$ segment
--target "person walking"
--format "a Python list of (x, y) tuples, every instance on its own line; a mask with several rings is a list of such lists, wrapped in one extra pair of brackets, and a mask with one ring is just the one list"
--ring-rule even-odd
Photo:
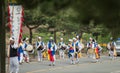
[(60, 59), (64, 59), (66, 46), (65, 45), (64, 41), (63, 43), (63, 38), (60, 38), (60, 42), (58, 43), (58, 47)]
[(50, 39), (47, 44), (48, 53), (48, 57), (50, 62), (49, 66), (55, 66), (55, 62), (56, 58), (55, 57), (55, 53), (57, 49), (57, 45), (55, 43), (52, 36), (51, 38), (50, 36)]
[(7, 54), (9, 58), (10, 62), (10, 73), (18, 73), (19, 71), (19, 64), (17, 52), (19, 46), (16, 44), (15, 45), (15, 40), (12, 36), (9, 40), (10, 40), (10, 45), (8, 47), (8, 53)]
[(43, 54), (42, 54), (45, 49), (45, 47), (44, 42), (43, 42), (41, 37), (38, 37), (38, 41), (36, 43), (36, 48), (38, 57), (38, 61), (42, 61), (43, 59)]

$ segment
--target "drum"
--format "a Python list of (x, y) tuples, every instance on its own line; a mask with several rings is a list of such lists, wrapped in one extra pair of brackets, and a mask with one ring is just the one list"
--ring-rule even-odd
[(27, 51), (31, 54), (35, 53), (34, 52), (33, 46), (29, 44), (28, 44), (26, 48), (26, 52)]
[(82, 49), (85, 47), (83, 43), (82, 45)]
[(39, 50), (43, 50), (45, 48), (41, 45), (36, 49)]
[(33, 50), (33, 46), (29, 44), (28, 44), (26, 48), (26, 51), (32, 51)]
[(114, 56), (116, 57), (117, 56), (116, 49), (114, 49)]
[(67, 48), (64, 46), (63, 46), (59, 49), (64, 50)]
[(115, 47), (113, 46), (111, 46), (110, 50), (113, 51), (114, 51)]
[(94, 50), (91, 48), (89, 49), (88, 50), (89, 55), (90, 54), (94, 54)]
[(75, 48), (76, 52), (79, 52), (79, 48), (77, 47)]

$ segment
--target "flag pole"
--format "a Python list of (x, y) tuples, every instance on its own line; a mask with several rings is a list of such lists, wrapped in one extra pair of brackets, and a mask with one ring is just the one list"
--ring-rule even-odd
[[(10, 54), (10, 49), (8, 47), (7, 50), (8, 48), (7, 53), (7, 57), (8, 61), (7, 68), (7, 72), (5, 73), (11, 73), (9, 72), (10, 60), (9, 56)], [(8, 1), (8, 13), (9, 11), (9, 0)], [(10, 26), (10, 22), (9, 20), (9, 24)], [(10, 31), (11, 33), (11, 28)], [(10, 17), (9, 18), (10, 20)]]
[[(10, 68), (9, 70), (10, 64), (10, 48), (8, 48), (8, 62), (7, 69), (7, 73), (10, 73)], [(13, 0), (12, 1), (13, 5), (12, 10), (12, 18), (9, 22), (10, 25), (11, 27), (12, 26), (13, 22), (14, 14), (13, 16), (14, 12), (14, 5)], [(12, 30), (11, 32), (11, 28), (10, 26), (10, 35), (11, 37)], [(8, 1), (8, 8), (9, 6), (9, 2), (10, 4), (9, 0)], [(10, 17), (9, 16), (9, 18), (10, 18)], [(10, 44), (9, 43), (9, 45), (10, 45)]]

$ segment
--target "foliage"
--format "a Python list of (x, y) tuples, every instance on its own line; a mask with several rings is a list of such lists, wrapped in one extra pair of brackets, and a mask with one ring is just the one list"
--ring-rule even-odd
[[(67, 31), (67, 33), (72, 31), (79, 32), (83, 32), (90, 33), (98, 31), (101, 35), (107, 35), (106, 32), (108, 33), (110, 33), (111, 36), (116, 37), (118, 36), (120, 32), (119, 31), (120, 25), (119, 27), (120, 21), (120, 0), (74, 0), (76, 1), (70, 0), (18, 0), (18, 2), (23, 4), (26, 10), (27, 9), (31, 9), (39, 7), (37, 8), (40, 8), (31, 13), (33, 13), (37, 11), (43, 14), (40, 15), (36, 14), (39, 16), (44, 15), (48, 17), (49, 18), (44, 20), (48, 20), (48, 23), (50, 27), (53, 27), (57, 29), (58, 30), (63, 30), (63, 29)], [(93, 21), (93, 26), (90, 25), (91, 21)], [(38, 20), (35, 18), (33, 18), (33, 20)], [(101, 32), (101, 31), (105, 31), (105, 32)]]

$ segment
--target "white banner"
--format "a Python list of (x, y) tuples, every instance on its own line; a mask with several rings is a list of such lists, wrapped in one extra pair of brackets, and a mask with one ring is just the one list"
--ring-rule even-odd
[(11, 28), (10, 26), (11, 32), (11, 38), (12, 36), (15, 40), (15, 43), (18, 44), (19, 44), (20, 34), (21, 34), (21, 30), (22, 26), (21, 28), (22, 23), (22, 19), (23, 15), (22, 14), (22, 10), (23, 10), (21, 5), (9, 5), (9, 10), (10, 18), (10, 22)]

